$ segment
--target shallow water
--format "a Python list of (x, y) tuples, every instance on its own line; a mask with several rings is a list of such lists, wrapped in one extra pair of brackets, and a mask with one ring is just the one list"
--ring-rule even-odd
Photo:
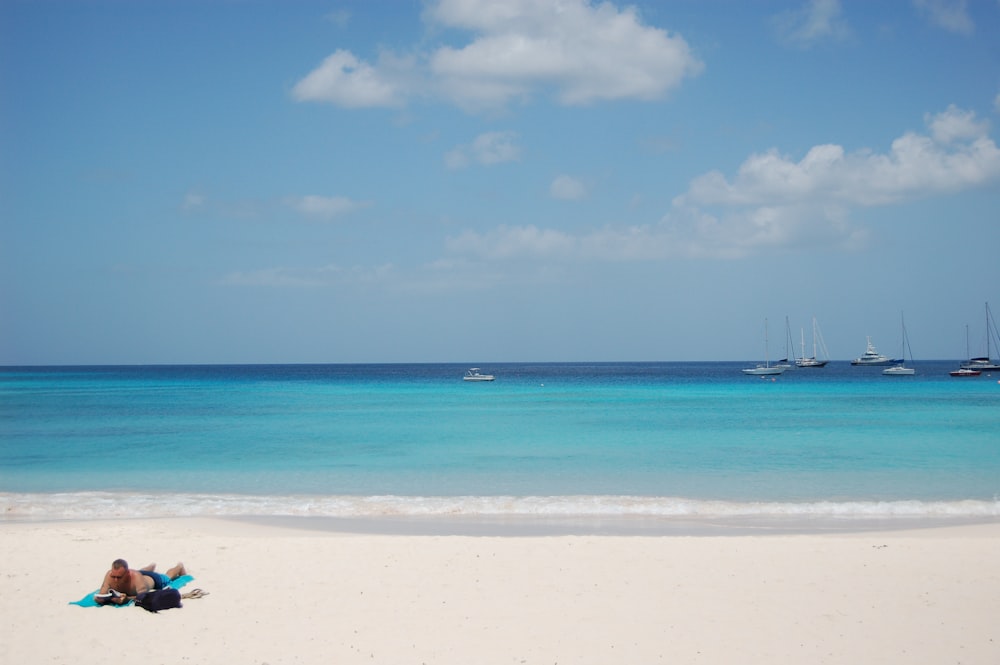
[(1000, 515), (1000, 377), (951, 378), (958, 361), (918, 363), (916, 377), (884, 377), (878, 368), (856, 368), (841, 360), (821, 369), (793, 369), (774, 380), (741, 375), (739, 363), (620, 363), (498, 364), (482, 368), (498, 377), (493, 383), (463, 383), (464, 367), (452, 364), (0, 368), (0, 504), (7, 519), (131, 515), (290, 515), (360, 517), (377, 515), (696, 516), (986, 517)]

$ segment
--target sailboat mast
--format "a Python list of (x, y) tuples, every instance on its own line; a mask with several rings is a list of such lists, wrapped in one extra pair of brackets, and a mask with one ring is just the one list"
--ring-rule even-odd
[(765, 367), (769, 367), (768, 346), (768, 322), (766, 317), (765, 319)]
[(990, 321), (991, 317), (988, 302), (985, 303), (986, 327), (986, 358), (988, 362), (991, 356), (990, 351), (990, 340), (991, 336), (990, 331)]
[(813, 358), (818, 358), (817, 351), (817, 323), (815, 315), (812, 320), (813, 328)]

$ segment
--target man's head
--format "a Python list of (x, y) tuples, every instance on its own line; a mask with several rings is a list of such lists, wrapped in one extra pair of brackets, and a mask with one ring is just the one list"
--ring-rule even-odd
[(129, 568), (127, 562), (123, 559), (116, 559), (112, 564), (110, 576), (113, 580), (120, 580), (128, 574)]

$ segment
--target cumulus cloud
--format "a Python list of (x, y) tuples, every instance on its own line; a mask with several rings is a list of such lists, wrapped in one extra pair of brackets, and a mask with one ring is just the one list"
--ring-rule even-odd
[(983, 184), (1000, 176), (1000, 151), (988, 134), (988, 123), (978, 120), (973, 112), (950, 106), (945, 112), (926, 116), (927, 134), (909, 132), (893, 141), (888, 152), (882, 155), (865, 149), (849, 154), (840, 145), (821, 145), (813, 147), (799, 162), (774, 150), (749, 156), (731, 181), (719, 172), (711, 172), (695, 179), (686, 194), (678, 199), (679, 204), (745, 206), (816, 201), (855, 206), (880, 205), (937, 193), (948, 193)]
[(553, 198), (563, 200), (578, 200), (586, 197), (586, 188), (580, 181), (567, 175), (559, 175), (553, 181), (550, 186), (550, 194)]
[(828, 40), (841, 40), (848, 36), (850, 31), (846, 22), (841, 17), (841, 8), (839, 0), (812, 0), (798, 10), (791, 10), (777, 15), (772, 20), (780, 39), (790, 44), (801, 47), (808, 47), (818, 42)]
[(488, 166), (520, 159), (521, 149), (517, 142), (518, 135), (510, 130), (501, 132), (487, 132), (476, 137), (472, 143), (458, 146), (445, 155), (445, 162), (448, 168), (455, 169), (464, 168), (472, 164)]
[(913, 0), (918, 12), (933, 24), (951, 32), (962, 35), (970, 35), (975, 31), (975, 27), (967, 11), (967, 4), (965, 0)]
[(339, 196), (327, 197), (315, 195), (308, 195), (288, 199), (287, 202), (290, 207), (302, 214), (311, 217), (325, 219), (330, 219), (350, 213), (370, 205), (370, 202), (359, 202), (346, 197)]
[(410, 65), (405, 59), (386, 55), (375, 66), (362, 61), (346, 50), (337, 50), (293, 87), (292, 94), (299, 101), (322, 101), (349, 108), (382, 107), (401, 106), (405, 92), (400, 83), (404, 80)]
[(611, 226), (575, 234), (532, 226), (518, 227), (502, 226), (485, 233), (468, 231), (447, 240), (449, 251), (489, 259), (530, 258), (621, 261), (690, 257), (736, 258), (764, 251), (821, 245), (849, 249), (865, 245), (868, 232), (851, 224), (851, 211), (952, 193), (1000, 181), (1000, 150), (988, 134), (989, 125), (972, 112), (950, 106), (943, 112), (925, 116), (926, 132), (908, 132), (894, 140), (886, 153), (865, 149), (849, 152), (839, 145), (815, 145), (799, 160), (774, 150), (749, 156), (731, 178), (716, 170), (693, 178), (686, 192), (674, 198), (670, 209), (657, 223), (620, 228)]
[(324, 101), (349, 108), (398, 106), (418, 94), (431, 94), (470, 110), (492, 109), (547, 91), (561, 104), (576, 105), (619, 99), (653, 100), (661, 98), (688, 77), (697, 75), (703, 66), (682, 37), (644, 23), (636, 8), (619, 9), (608, 1), (595, 4), (588, 0), (511, 0), (501, 3), (490, 0), (437, 0), (428, 4), (423, 17), (432, 27), (470, 35), (464, 46), (442, 45), (410, 58), (383, 53), (375, 64), (363, 61), (347, 50), (338, 50), (295, 86), (292, 93), (299, 101)]

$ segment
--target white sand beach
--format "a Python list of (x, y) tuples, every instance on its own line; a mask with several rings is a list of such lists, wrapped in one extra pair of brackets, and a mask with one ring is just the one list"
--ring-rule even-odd
[[(701, 536), (455, 536), (362, 534), (299, 529), (248, 522), (188, 518), (180, 519), (8, 523), (0, 525), (0, 630), (0, 661), (7, 663), (281, 663), (631, 663), (957, 663), (1000, 664), (1000, 524), (852, 533)], [(68, 604), (96, 588), (113, 558), (125, 557), (134, 568), (155, 561), (162, 570), (182, 560), (196, 579), (185, 589), (202, 588), (210, 595), (184, 601), (184, 608), (153, 614), (137, 608), (83, 608)]]

